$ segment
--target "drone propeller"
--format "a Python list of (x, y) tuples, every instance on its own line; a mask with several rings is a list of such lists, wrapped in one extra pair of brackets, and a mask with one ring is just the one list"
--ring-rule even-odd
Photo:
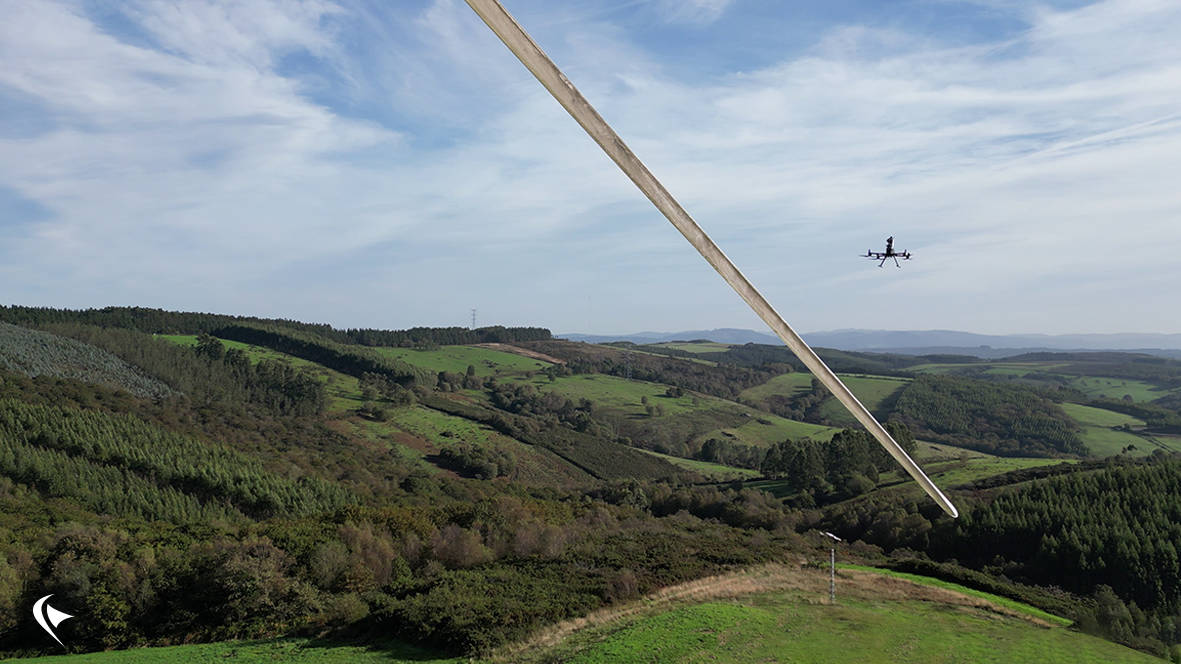
[(469, 5), (591, 137), (725, 280), (770, 327), (805, 365), (902, 466), (943, 510), (953, 517), (959, 516), (957, 509), (833, 372), (773, 308), (643, 164), (540, 48), (496, 0), (465, 0)]

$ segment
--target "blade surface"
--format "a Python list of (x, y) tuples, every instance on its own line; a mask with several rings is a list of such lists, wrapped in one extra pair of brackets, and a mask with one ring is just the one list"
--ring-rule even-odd
[(958, 510), (830, 369), (772, 307), (634, 154), (550, 59), (496, 0), (465, 0), (468, 4), (592, 138), (725, 280), (769, 326), (820, 381), (899, 463), (935, 502), (951, 517), (958, 516)]

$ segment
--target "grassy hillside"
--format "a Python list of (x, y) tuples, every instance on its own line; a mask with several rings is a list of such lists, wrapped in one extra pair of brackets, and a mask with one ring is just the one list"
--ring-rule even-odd
[(476, 376), (486, 376), (523, 373), (529, 371), (535, 371), (551, 365), (549, 362), (491, 349), (468, 346), (445, 346), (435, 349), (427, 350), (381, 347), (375, 349), (386, 357), (397, 359), (417, 367), (436, 372), (445, 371), (463, 374), (469, 366), (474, 367)]
[[(920, 358), (831, 352), (853, 392), (882, 418), (898, 416), (935, 443), (921, 442), (915, 456), (965, 515), (958, 522), (943, 517), (907, 476), (869, 457), (880, 451), (865, 434), (827, 425), (848, 420), (828, 395), (813, 388), (782, 348), (691, 345), (643, 350), (540, 339), (512, 341), (544, 354), (541, 360), (504, 352), (504, 347), (447, 346), (468, 332), (456, 330), (367, 331), (363, 343), (395, 338), (396, 347), (352, 344), (363, 337), (333, 329), (274, 322), (260, 328), (209, 321), (198, 314), (163, 318), (179, 325), (150, 330), (54, 323), (88, 353), (99, 347), (183, 394), (148, 399), (89, 383), (94, 377), (29, 377), (0, 370), (0, 647), (14, 651), (45, 647), (19, 618), (34, 599), (52, 593), (74, 620), (69, 643), (90, 649), (299, 634), (380, 634), (424, 645), (427, 651), (375, 643), (371, 650), (298, 639), (154, 651), (157, 657), (193, 660), (431, 661), (450, 654), (497, 654), (496, 661), (814, 659), (839, 646), (864, 649), (844, 661), (917, 653), (936, 662), (940, 654), (912, 628), (927, 624), (973, 658), (979, 643), (1023, 643), (1025, 622), (1001, 601), (982, 614), (974, 603), (843, 572), (839, 607), (826, 606), (823, 571), (795, 567), (769, 585), (731, 578), (713, 591), (705, 577), (771, 561), (795, 560), (808, 551), (809, 532), (823, 528), (857, 540), (850, 546), (867, 560), (882, 562), (904, 548), (930, 556), (939, 571), (1064, 614), (1090, 616), (1111, 638), (1162, 650), (1179, 636), (1169, 631), (1174, 607), (1142, 600), (1128, 574), (1170, 568), (1181, 531), (1161, 528), (1151, 561), (1098, 569), (1120, 542), (1087, 540), (1087, 577), (1056, 596), (1038, 583), (1063, 585), (1049, 573), (1079, 547), (1061, 537), (1054, 550), (977, 557), (949, 550), (961, 536), (990, 544), (988, 524), (973, 520), (1011, 492), (1046, 502), (1027, 490), (1040, 477), (1098, 476), (1100, 468), (1165, 464), (1149, 451), (1181, 448), (1168, 402), (1143, 403), (1152, 394), (1176, 390), (1174, 365), (1110, 353), (1100, 359), (1027, 357), (998, 363), (927, 363), (948, 376), (910, 375)], [(1091, 610), (1102, 584), (1115, 588), (1111, 605), (1137, 600), (1132, 628)], [(1117, 380), (1132, 400), (1092, 400), (1071, 381)], [(570, 618), (599, 626), (537, 649), (533, 637)], [(1029, 458), (1073, 451), (1074, 435), (1092, 454), (1116, 454), (1137, 440), (1133, 453), (1109, 460)], [(1060, 652), (1091, 652), (1076, 642), (1039, 653), (1015, 645), (1002, 656), (1054, 662)], [(1115, 504), (1139, 488), (1134, 481), (1103, 488)], [(1065, 506), (1092, 481), (1062, 482)], [(36, 364), (53, 356), (25, 343), (21, 352)], [(1139, 507), (1137, 514), (1176, 523), (1176, 516)], [(221, 344), (202, 334), (230, 330)]]
[(810, 373), (802, 372), (787, 373), (775, 377), (761, 385), (746, 389), (739, 394), (740, 399), (757, 402), (762, 402), (772, 395), (792, 396), (808, 391), (811, 385), (812, 377)]
[[(308, 360), (260, 346), (222, 338), (221, 342), (226, 348), (242, 351), (254, 363), (264, 360), (279, 361), (300, 369), (306, 370), (324, 383), (326, 396), (325, 413), (334, 416), (343, 416), (358, 409), (363, 403), (358, 379)], [(198, 335), (161, 335), (155, 337), (186, 347), (197, 347)]]
[(1141, 380), (1096, 376), (1080, 376), (1070, 381), (1069, 386), (1089, 396), (1099, 396), (1117, 400), (1129, 395), (1134, 402), (1148, 402), (1166, 395), (1168, 391)]
[(662, 459), (679, 467), (694, 471), (707, 480), (723, 482), (738, 479), (747, 479), (760, 476), (759, 471), (713, 463), (676, 457), (645, 450), (646, 453)]
[(916, 664), (952, 662), (1145, 663), (1161, 661), (1145, 654), (1064, 628), (1060, 621), (1030, 607), (920, 577), (900, 578), (865, 569), (838, 569), (836, 606), (828, 603), (827, 568), (813, 569), (774, 568), (692, 584), (680, 594), (675, 590), (648, 600), (648, 607), (634, 605), (588, 619), (582, 626), (557, 629), (505, 657), (504, 661), (534, 662), (559, 661), (592, 664), (611, 662), (833, 662), (912, 662)]
[(674, 342), (668, 342), (653, 345), (696, 354), (703, 353), (720, 353), (724, 352), (730, 348), (732, 344), (728, 344), (713, 342), (682, 343)]
[(467, 658), (448, 658), (427, 650), (403, 644), (341, 645), (332, 642), (301, 638), (291, 638), (265, 641), (228, 641), (215, 643), (135, 649), (74, 655), (61, 655), (15, 660), (47, 664), (208, 664), (220, 663), (241, 664), (260, 664), (272, 662), (289, 662), (295, 664), (456, 664), (467, 662)]
[(1135, 664), (1161, 661), (1143, 653), (1063, 628), (1061, 619), (1016, 602), (928, 578), (845, 566), (837, 571), (837, 605), (828, 604), (827, 568), (774, 565), (674, 586), (636, 602), (611, 607), (580, 620), (559, 624), (484, 657), (453, 659), (399, 644), (345, 645), (297, 639), (181, 646), (32, 659), (41, 664), (136, 664), (140, 662), (252, 662), (287, 661), (313, 664), (341, 662), (420, 662), (438, 664), (467, 661), (479, 664), (562, 662), (593, 664), (612, 662), (834, 662), (895, 662), (902, 658), (914, 664), (965, 662), (1017, 662)]
[(1139, 456), (1147, 455), (1158, 448), (1144, 438), (1123, 428), (1128, 427), (1142, 428), (1146, 423), (1141, 419), (1109, 410), (1065, 402), (1062, 407), (1065, 412), (1082, 426), (1080, 436), (1092, 456), (1104, 457), (1124, 453)]

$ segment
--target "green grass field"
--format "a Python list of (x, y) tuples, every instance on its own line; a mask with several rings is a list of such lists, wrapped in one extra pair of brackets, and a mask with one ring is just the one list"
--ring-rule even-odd
[(1148, 441), (1156, 447), (1166, 451), (1181, 452), (1181, 435), (1171, 434), (1153, 434), (1145, 437)]
[(480, 445), (486, 445), (513, 440), (487, 426), (477, 422), (421, 406), (390, 410), (390, 423), (407, 432), (432, 441), (446, 441), (463, 442)]
[(685, 459), (647, 450), (641, 450), (648, 454), (665, 460), (679, 467), (694, 471), (711, 481), (724, 481), (757, 477), (761, 474), (753, 469), (740, 468), (690, 459)]
[(872, 411), (876, 411), (884, 401), (895, 394), (909, 383), (911, 379), (855, 374), (839, 374), (840, 378), (849, 388), (863, 405)]
[[(555, 484), (562, 485), (581, 484), (593, 480), (590, 475), (548, 450), (524, 443), (502, 434), (483, 424), (421, 406), (390, 410), (390, 420), (385, 423), (368, 423), (379, 433), (385, 431), (384, 439), (394, 441), (399, 437), (391, 431), (397, 429), (425, 441), (428, 451), (440, 450), (450, 445), (461, 443), (499, 448), (510, 453), (516, 461), (515, 469), (509, 476), (511, 480), (532, 484)], [(403, 456), (422, 458), (427, 452), (396, 443)]]
[(811, 388), (812, 374), (803, 372), (794, 372), (776, 376), (765, 383), (742, 391), (738, 397), (742, 399), (760, 402), (772, 395), (790, 396), (807, 391)]
[(836, 568), (841, 569), (858, 570), (907, 580), (918, 584), (951, 590), (966, 595), (980, 598), (1031, 617), (1064, 627), (1068, 627), (1074, 622), (1070, 619), (1054, 615), (1036, 607), (1003, 597), (939, 579), (874, 567), (850, 564), (838, 564)]
[(716, 662), (738, 664), (772, 662), (822, 664), (883, 664), (903, 661), (924, 664), (1037, 662), (1041, 664), (1111, 664), (1160, 662), (1154, 657), (1097, 638), (1056, 627), (1038, 626), (1020, 618), (967, 607), (931, 602), (841, 598), (838, 589), (838, 604), (829, 606), (795, 593), (778, 593), (728, 601), (717, 601), (679, 607), (656, 615), (643, 617), (604, 634), (567, 658), (559, 657), (549, 661), (568, 661), (574, 664)]
[(1105, 427), (1112, 427), (1124, 425), (1135, 427), (1141, 427), (1145, 425), (1144, 421), (1129, 415), (1105, 409), (1070, 403), (1064, 403), (1060, 405), (1066, 413), (1082, 425)]
[(16, 662), (35, 662), (39, 664), (206, 664), (221, 663), (244, 664), (268, 664), (278, 662), (298, 664), (454, 664), (470, 661), (466, 658), (445, 658), (435, 653), (409, 645), (393, 643), (378, 646), (342, 645), (301, 638), (290, 638), (262, 641), (238, 641), (90, 653), (85, 654), (6, 660)]
[(649, 405), (663, 407), (665, 415), (675, 415), (706, 407), (722, 400), (706, 396), (695, 396), (687, 393), (683, 396), (674, 398), (665, 396), (668, 386), (662, 384), (624, 378), (605, 374), (580, 374), (559, 378), (552, 382), (546, 377), (535, 378), (532, 382), (541, 392), (553, 392), (577, 402), (584, 397), (599, 406), (615, 410), (627, 416), (636, 417), (646, 416), (646, 407), (642, 401), (646, 396)]
[[(945, 489), (1011, 471), (1061, 463), (1063, 459), (1027, 458), (1008, 458), (985, 455), (971, 456), (965, 455), (964, 459), (948, 460), (918, 460), (924, 471), (940, 488)], [(880, 473), (878, 491), (912, 491), (917, 495), (920, 489), (905, 471), (899, 469)], [(745, 483), (747, 487), (761, 489), (781, 498), (792, 494), (789, 481), (784, 479), (769, 479)], [(863, 496), (849, 499), (853, 501), (861, 500)], [(946, 454), (935, 459), (947, 459)], [(872, 496), (872, 492), (864, 496)]]
[(1004, 376), (1020, 376), (1033, 372), (1052, 372), (1067, 365), (1066, 363), (1051, 361), (1012, 362), (997, 361), (995, 362), (965, 363), (933, 363), (910, 366), (905, 368), (909, 371), (938, 374), (953, 373), (968, 369), (982, 370), (988, 374)]
[(540, 360), (497, 350), (468, 346), (444, 346), (434, 350), (421, 350), (387, 347), (376, 347), (372, 349), (385, 356), (400, 360), (414, 366), (436, 372), (445, 371), (462, 374), (466, 372), (468, 366), (472, 366), (478, 376), (506, 375), (516, 374), (543, 369), (551, 363)]
[(1157, 448), (1144, 438), (1128, 431), (1116, 430), (1112, 427), (1124, 426), (1139, 427), (1146, 425), (1143, 420), (1110, 410), (1070, 403), (1062, 403), (1062, 409), (1083, 427), (1080, 436), (1092, 456), (1103, 457), (1121, 454), (1130, 444), (1136, 448), (1128, 453), (1137, 456), (1145, 456)]
[[(910, 379), (858, 374), (839, 374), (841, 379), (865, 406), (879, 416), (884, 415), (878, 412), (883, 403), (906, 385)], [(790, 397), (811, 390), (812, 374), (803, 372), (794, 372), (777, 376), (764, 384), (742, 391), (739, 398), (757, 403), (765, 402), (768, 397), (775, 395)], [(835, 398), (829, 397), (819, 406), (819, 414), (828, 420), (846, 426), (856, 426), (856, 421)]]
[[(930, 464), (924, 468), (930, 478), (941, 487), (950, 487), (1012, 471), (1062, 463), (1064, 459), (1008, 457), (986, 456), (984, 457), (971, 457), (963, 461), (958, 461)], [(910, 481), (909, 476), (905, 476), (905, 480)], [(901, 478), (903, 471), (898, 471)]]
[(926, 441), (916, 441), (916, 447), (914, 453), (910, 455), (917, 461), (936, 460), (951, 460), (967, 458), (994, 457), (986, 453), (939, 443), (933, 443)]
[(1134, 402), (1147, 402), (1165, 396), (1168, 392), (1143, 381), (1128, 379), (1105, 377), (1079, 376), (1070, 381), (1069, 386), (1080, 391), (1089, 396), (1098, 396), (1113, 399), (1121, 399), (1128, 394)]
[(725, 437), (742, 444), (767, 447), (787, 439), (795, 440), (806, 437), (822, 441), (830, 440), (839, 428), (796, 421), (752, 410), (750, 419), (740, 426), (712, 431), (697, 437), (703, 440), (713, 437)]
[(718, 353), (727, 351), (732, 346), (729, 344), (710, 342), (703, 342), (699, 343), (663, 343), (655, 345), (676, 350), (692, 353)]
[[(828, 604), (826, 572), (786, 567), (774, 576), (749, 577), (749, 591), (734, 591), (733, 583), (746, 580), (741, 575), (701, 587), (706, 600), (640, 600), (636, 609), (621, 611), (550, 641), (490, 660), (497, 662), (568, 662), (576, 664), (718, 662), (749, 664), (770, 662), (831, 664), (904, 662), (927, 664), (1037, 662), (1041, 664), (1147, 664), (1161, 660), (1119, 645), (1063, 628), (1064, 620), (1016, 602), (932, 579), (854, 566), (841, 566), (837, 580), (837, 604)], [(327, 643), (295, 638), (265, 641), (233, 642), (139, 649), (17, 660), (51, 664), (243, 663), (290, 662), (297, 664), (375, 663), (392, 664), (448, 664), (490, 662), (482, 659), (451, 658), (403, 644), (360, 645)]]

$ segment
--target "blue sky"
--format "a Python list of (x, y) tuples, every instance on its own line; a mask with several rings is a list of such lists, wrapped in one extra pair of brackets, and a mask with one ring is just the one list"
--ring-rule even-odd
[[(477, 308), (479, 324), (542, 325), (559, 332), (614, 333), (764, 326), (531, 77), (462, 1), (72, 2), (0, 0), (0, 281), (0, 303), (79, 308), (122, 304), (293, 318), (348, 327), (466, 325)], [(1181, 332), (1177, 295), (1181, 290), (1181, 4), (1170, 0), (1028, 3), (1014, 0), (781, 2), (768, 0), (505, 0), (504, 4), (765, 296), (800, 332), (844, 328), (955, 329), (984, 333)], [(899, 271), (856, 257), (889, 235), (915, 256)]]

